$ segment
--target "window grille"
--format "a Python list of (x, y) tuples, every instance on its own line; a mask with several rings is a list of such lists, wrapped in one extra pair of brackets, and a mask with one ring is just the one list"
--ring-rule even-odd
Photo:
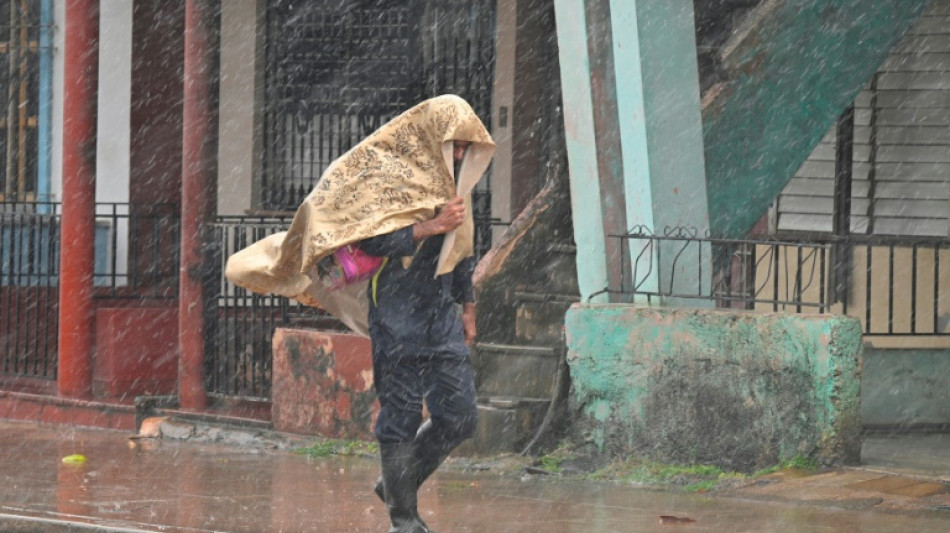
[(50, 36), (52, 26), (47, 19), (51, 16), (52, 4), (49, 0), (0, 0), (0, 92), (5, 98), (0, 113), (2, 132), (0, 136), (0, 155), (3, 159), (0, 169), (0, 201), (27, 201), (48, 200), (41, 184), (48, 184), (48, 176), (39, 177), (41, 135), (48, 135), (48, 127), (41, 126), (48, 118), (49, 105), (41, 106), (41, 81), (48, 83), (49, 77), (40, 73), (44, 70), (49, 71)]

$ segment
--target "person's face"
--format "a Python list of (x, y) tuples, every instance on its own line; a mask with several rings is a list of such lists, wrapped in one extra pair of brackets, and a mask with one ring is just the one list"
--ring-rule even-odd
[(453, 154), (453, 158), (455, 162), (461, 162), (465, 154), (467, 149), (471, 143), (466, 141), (454, 141)]

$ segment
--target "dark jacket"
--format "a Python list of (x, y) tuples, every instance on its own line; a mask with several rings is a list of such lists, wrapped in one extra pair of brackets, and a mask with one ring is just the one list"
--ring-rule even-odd
[[(362, 250), (371, 255), (390, 258), (377, 278), (374, 304), (373, 283), (369, 286), (370, 311), (369, 325), (375, 353), (378, 349), (389, 351), (434, 352), (448, 356), (467, 356), (469, 351), (466, 345), (458, 304), (474, 301), (472, 282), (475, 258), (469, 257), (461, 261), (452, 272), (436, 277), (435, 272), (444, 237), (441, 235), (425, 239), (416, 253), (411, 226), (394, 232), (361, 241)], [(409, 268), (403, 268), (401, 258), (408, 256), (414, 256)]]

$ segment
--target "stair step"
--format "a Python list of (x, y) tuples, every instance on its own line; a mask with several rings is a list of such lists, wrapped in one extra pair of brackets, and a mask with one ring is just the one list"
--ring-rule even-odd
[(485, 405), (498, 409), (515, 409), (527, 405), (533, 405), (539, 403), (549, 403), (552, 398), (544, 398), (500, 396), (480, 396), (478, 399), (478, 404)]
[(476, 343), (475, 347), (481, 357), (482, 354), (493, 354), (520, 355), (540, 357), (554, 357), (557, 352), (554, 347), (542, 346), (518, 345), (487, 343)]
[(520, 300), (515, 310), (514, 331), (513, 341), (519, 344), (556, 346), (563, 345), (563, 334), (565, 314), (571, 303), (561, 300), (539, 298), (535, 301)]
[(513, 295), (515, 304), (524, 303), (547, 303), (569, 305), (575, 303), (580, 302), (580, 296), (573, 294), (551, 293), (524, 291), (516, 291)]
[(509, 407), (497, 407), (493, 405), (479, 403), (478, 408), (479, 418), (475, 435), (460, 446), (453, 454), (461, 456), (488, 455), (503, 453), (520, 453), (534, 435), (540, 425), (549, 406), (549, 400), (521, 398), (516, 405)]
[(553, 395), (553, 387), (559, 363), (559, 350), (552, 347), (477, 343), (473, 359), (476, 375), (476, 383), (479, 394), (484, 397), (547, 398)]
[(556, 253), (576, 254), (576, 245), (567, 243), (554, 243), (548, 246), (548, 251)]

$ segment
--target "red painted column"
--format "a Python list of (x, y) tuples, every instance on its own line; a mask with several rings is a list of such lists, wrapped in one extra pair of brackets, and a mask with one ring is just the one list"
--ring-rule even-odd
[(93, 297), (95, 215), (95, 172), (98, 66), (99, 0), (67, 0), (65, 8), (63, 152), (63, 190), (61, 227), (58, 389), (61, 397), (90, 398), (92, 390), (92, 359), (95, 335), (95, 311)]
[(185, 0), (185, 32), (182, 199), (179, 309), (179, 400), (181, 408), (197, 410), (207, 405), (204, 383), (205, 338), (204, 313), (205, 308), (202, 284), (208, 229), (207, 223), (214, 217), (216, 206), (215, 174), (216, 170), (215, 157), (217, 117), (214, 101), (212, 77), (216, 75), (214, 11), (217, 4), (214, 0)]

